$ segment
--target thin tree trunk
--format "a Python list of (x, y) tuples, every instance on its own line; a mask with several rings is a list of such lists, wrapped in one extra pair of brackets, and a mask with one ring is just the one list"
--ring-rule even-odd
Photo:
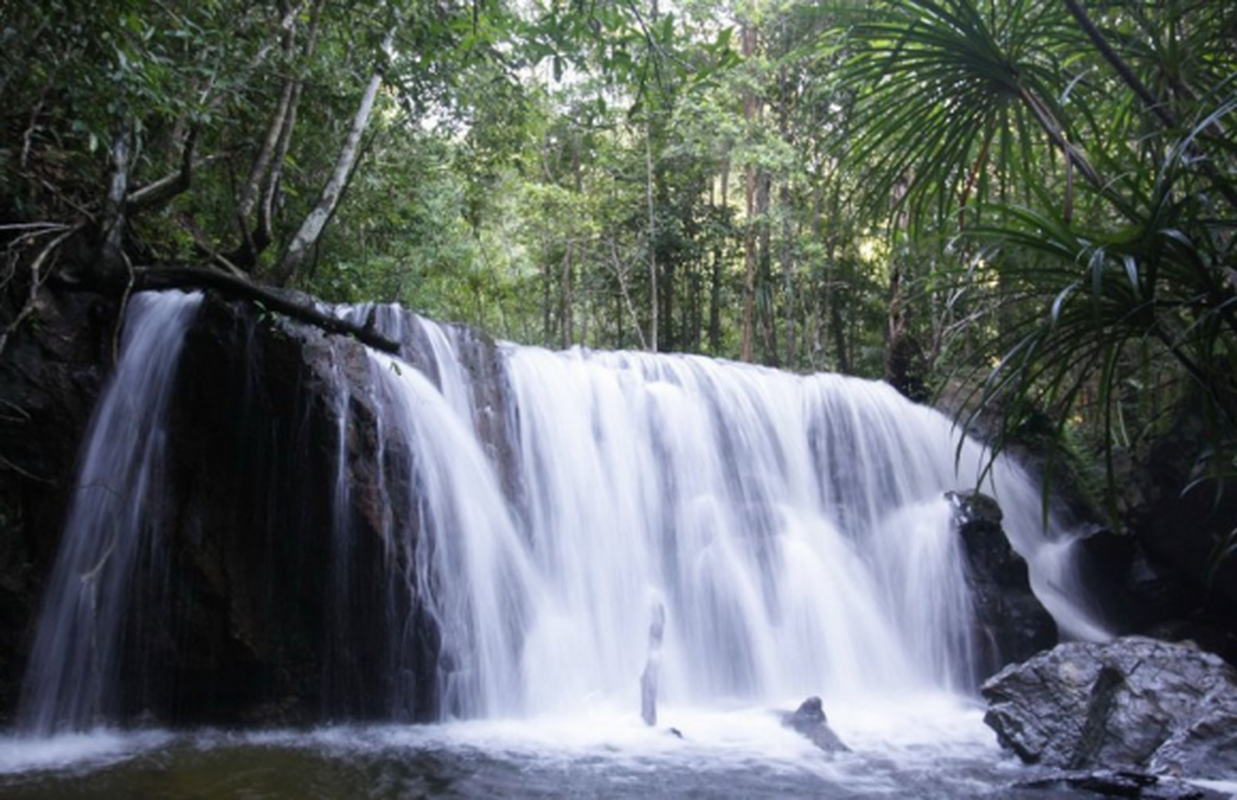
[[(238, 222), (247, 233), (249, 219), (258, 200), (262, 182), (269, 168), (279, 140), (286, 126), (286, 121), (291, 111), (296, 93), (297, 80), (289, 76), (285, 81), (281, 91), (280, 98), (261, 145), (252, 163), (248, 177), (242, 188), (236, 207)], [(295, 34), (290, 30), (285, 36), (290, 40)], [(288, 42), (285, 49), (291, 49), (292, 43)]]
[[(295, 79), (292, 101), (280, 133), (270, 171), (263, 186), (262, 199), (258, 209), (258, 218), (251, 239), (261, 254), (273, 239), (273, 220), (275, 201), (281, 185), (283, 171), (295, 127), (304, 84), (303, 75)], [(322, 0), (316, 0), (312, 6), (310, 28), (302, 54), (307, 62), (314, 54), (319, 28)]]
[(110, 153), (111, 171), (101, 224), (102, 244), (100, 249), (98, 269), (104, 276), (110, 278), (119, 272), (124, 263), (124, 232), (127, 216), (127, 204), (132, 138), (132, 126), (127, 120), (122, 123), (115, 136)]
[(646, 196), (648, 209), (648, 259), (650, 290), (650, 330), (648, 338), (649, 349), (653, 352), (658, 352), (659, 311), (658, 280), (658, 268), (656, 256), (656, 223), (654, 193), (654, 165), (652, 151), (652, 121), (646, 123)]
[[(720, 305), (724, 243), (722, 240), (715, 240), (711, 278), (708, 339), (710, 353), (718, 356), (720, 349)], [(728, 193), (730, 173), (730, 163), (728, 155), (723, 162), (720, 180), (720, 207), (714, 206), (715, 215), (719, 224), (726, 219), (726, 212), (728, 208)]]
[[(361, 150), (362, 137), (368, 124), (383, 77), (380, 69), (375, 69), (364, 92), (345, 144), (341, 150), (334, 170), (315, 207), (305, 219), (273, 273), (275, 283), (284, 285), (299, 269), (318, 240), (327, 223), (332, 216)], [(389, 50), (393, 38), (393, 31), (385, 39), (382, 50)]]
[(566, 245), (561, 276), (559, 303), (559, 331), (561, 335), (561, 346), (565, 349), (570, 347), (573, 343), (574, 332), (573, 327), (573, 302), (572, 289), (573, 259), (575, 243), (573, 238), (569, 238)]
[[(811, 325), (809, 353), (809, 363), (813, 370), (820, 369), (824, 361), (825, 351), (824, 338), (827, 301), (822, 302), (822, 298), (828, 298), (828, 269), (833, 257), (831, 246), (827, 244), (824, 265), (818, 270), (813, 268), (809, 283), (812, 298)], [(821, 241), (821, 225), (824, 184), (818, 180), (813, 186), (812, 197), (812, 215), (809, 222), (812, 241)], [(819, 275), (824, 275), (824, 284), (819, 286), (816, 279)]]
[[(745, 167), (745, 195), (744, 282), (740, 360), (747, 362), (752, 361), (754, 347), (757, 256), (756, 199), (758, 184), (758, 171), (755, 164), (749, 162)], [(757, 31), (751, 23), (745, 20), (742, 24), (741, 35), (741, 54), (744, 59), (753, 58), (757, 48)], [(749, 129), (756, 124), (760, 114), (760, 100), (754, 92), (747, 88), (743, 95), (744, 118)]]
[(759, 251), (757, 271), (758, 305), (758, 312), (764, 348), (764, 363), (774, 366), (779, 366), (779, 351), (777, 340), (773, 281), (771, 271), (772, 264), (771, 239), (771, 224), (769, 217), (772, 177), (768, 172), (762, 169), (759, 173), (757, 197), (757, 212), (759, 220)]
[(796, 349), (795, 303), (793, 253), (793, 223), (791, 211), (791, 194), (788, 178), (782, 184), (779, 195), (782, 209), (782, 240), (780, 250), (780, 265), (783, 277), (785, 312), (785, 365), (792, 368), (795, 363)]
[[(642, 329), (639, 324), (638, 315), (627, 288), (625, 277), (625, 270), (618, 255), (616, 244), (611, 240), (611, 250), (613, 267), (619, 286), (621, 295), (631, 316), (634, 328), (638, 337), (641, 349), (649, 349)], [(621, 317), (620, 313), (620, 342), (621, 340)]]

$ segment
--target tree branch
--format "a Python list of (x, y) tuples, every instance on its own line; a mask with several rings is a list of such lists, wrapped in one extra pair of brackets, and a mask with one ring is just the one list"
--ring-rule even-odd
[[(363, 134), (368, 124), (378, 92), (383, 80), (382, 69), (375, 68), (354, 117), (351, 129), (337, 160), (335, 168), (315, 207), (307, 216), (273, 272), (274, 282), (281, 285), (287, 282), (302, 264), (317, 241), (333, 213), (357, 159)], [(387, 51), (393, 42), (394, 31), (387, 34), (381, 50)]]
[(190, 130), (183, 148), (180, 166), (178, 171), (148, 185), (129, 193), (126, 202), (130, 213), (135, 213), (164, 205), (178, 195), (183, 193), (191, 187), (197, 131), (196, 126)]
[[(235, 298), (257, 303), (269, 310), (318, 328), (328, 333), (350, 336), (375, 349), (397, 355), (401, 349), (399, 343), (387, 338), (374, 330), (371, 324), (360, 325), (338, 318), (272, 289), (255, 284), (246, 279), (211, 269), (160, 266), (134, 268), (132, 278), (132, 291), (141, 291), (175, 289), (210, 289)], [(69, 285), (76, 289), (97, 288), (88, 282)]]

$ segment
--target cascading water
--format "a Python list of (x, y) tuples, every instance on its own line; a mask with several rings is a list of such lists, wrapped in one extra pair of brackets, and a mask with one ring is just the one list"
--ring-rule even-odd
[[(885, 385), (828, 375), (805, 377), (700, 358), (505, 347), (502, 353), (511, 394), (507, 411), (520, 484), (515, 498), (503, 498), (469, 430), (476, 409), (455, 399), (453, 423), (439, 395), (418, 376), (404, 376), (410, 438), (424, 455), (421, 474), (433, 490), (417, 494), (430, 510), (436, 558), (423, 566), (423, 584), (436, 586), (435, 607), (452, 665), (443, 713), (473, 715), (567, 713), (584, 702), (633, 703), (653, 607), (664, 606), (667, 620), (662, 670), (664, 696), (697, 705), (738, 702), (782, 703), (814, 693), (841, 696), (921, 686), (966, 687), (973, 662), (969, 589), (945, 491), (974, 485), (986, 461), (977, 443), (959, 443), (951, 422), (933, 410), (911, 404)], [(984, 487), (1002, 503), (1012, 544), (1030, 559), (1039, 591), (1068, 632), (1102, 636), (1064, 594), (1045, 548), (1039, 490), (1015, 465), (1001, 460)], [(440, 332), (435, 354), (439, 374), (459, 372)]]
[[(504, 344), (481, 359), (459, 331), (382, 307), (350, 311), (406, 343), (402, 360), (370, 352), (366, 386), (346, 385), (342, 357), (331, 356), (322, 404), (333, 421), (325, 435), (338, 468), (328, 487), (325, 545), (335, 572), (321, 585), (323, 714), (334, 720), (376, 705), (392, 720), (414, 717), (413, 687), (432, 681), (440, 718), (547, 717), (598, 707), (623, 709), (636, 719), (652, 618), (664, 612), (664, 639), (659, 636), (660, 695), (667, 703), (707, 708), (785, 706), (813, 693), (830, 698), (882, 695), (917, 687), (968, 688), (974, 649), (969, 588), (946, 491), (975, 486), (987, 456), (938, 413), (907, 401), (882, 384), (830, 375), (803, 376), (689, 356), (548, 351)], [(45, 607), (28, 675), (22, 719), (35, 731), (82, 728), (108, 716), (119, 642), (132, 615), (143, 613), (122, 589), (141, 571), (140, 554), (157, 550), (163, 418), (184, 330), (196, 309), (196, 297), (142, 295), (133, 305), (117, 375), (98, 411), (83, 459), (81, 483)], [(1064, 630), (1078, 636), (1103, 635), (1074, 604), (1067, 569), (1043, 530), (1039, 490), (1016, 465), (998, 460), (981, 487), (1001, 502), (1011, 543), (1028, 559), (1038, 593)], [(360, 575), (356, 506), (367, 502), (351, 484), (357, 457), (350, 445), (356, 403), (375, 397), (369, 492), (381, 495), (366, 521), (378, 531), (384, 575)], [(389, 639), (381, 648), (357, 648), (356, 620), (380, 619), (364, 627)], [(377, 658), (383, 674), (369, 685), (357, 666)], [(356, 701), (365, 692), (384, 694), (377, 704)]]
[[(119, 363), (90, 424), (78, 472), (76, 492), (44, 603), (36, 641), (27, 670), (19, 718), (23, 727), (43, 735), (59, 729), (78, 729), (107, 721), (113, 707), (120, 644), (131, 615), (154, 611), (130, 604), (130, 586), (145, 559), (150, 566), (159, 564), (150, 552), (159, 546), (157, 532), (163, 521), (162, 476), (167, 450), (164, 425), (184, 335), (202, 298), (199, 294), (140, 294), (133, 298), (126, 322)], [(158, 566), (142, 580), (165, 579)]]

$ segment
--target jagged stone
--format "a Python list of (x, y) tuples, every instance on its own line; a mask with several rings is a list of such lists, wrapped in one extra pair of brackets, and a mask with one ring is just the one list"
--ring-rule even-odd
[(1057, 632), (1054, 620), (1032, 591), (1027, 564), (1013, 549), (1001, 526), (1002, 512), (996, 500), (977, 492), (948, 492), (947, 497), (954, 506), (956, 524), (967, 558), (967, 581), (971, 585), (976, 629), (974, 639), (979, 646), (978, 662), (975, 666), (979, 681), (991, 675), (1005, 665), (1026, 659), (1057, 643)]
[(1233, 779), (1237, 752), (1237, 673), (1220, 658), (1192, 647), (1129, 636), (1107, 644), (1066, 643), (1023, 664), (1010, 665), (981, 688), (990, 705), (984, 719), (996, 732), (1001, 743), (1027, 762), (1068, 769), (1135, 769), (1200, 778)]
[(782, 724), (791, 728), (805, 737), (820, 749), (826, 752), (849, 752), (850, 748), (846, 746), (828, 725), (821, 698), (812, 695), (804, 701), (795, 712), (782, 714)]

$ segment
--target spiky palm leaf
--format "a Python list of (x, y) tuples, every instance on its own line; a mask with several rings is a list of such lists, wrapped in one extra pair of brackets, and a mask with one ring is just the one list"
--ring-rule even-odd
[(1122, 435), (1123, 386), (1130, 368), (1192, 386), (1223, 438), (1232, 439), (1237, 417), (1237, 269), (1233, 251), (1237, 161), (1233, 50), (1213, 28), (1234, 29), (1234, 14), (1197, 1), (1157, 4), (1170, 32), (1146, 37), (1148, 9), (1138, 4), (1109, 4), (1096, 24), (1079, 4), (1026, 0), (888, 0), (874, 4), (832, 43), (848, 53), (841, 78), (856, 94), (850, 152), (865, 176), (861, 201), (876, 219), (919, 236), (954, 237), (959, 264), (931, 276), (926, 289), (988, 310), (988, 317), (969, 312), (954, 332), (981, 330), (993, 340), (972, 347), (976, 367), (988, 377), (976, 386), (979, 408), (1004, 408), (1008, 432), (1031, 405), (1049, 410), (1061, 428), (1078, 412), (1096, 419), (1107, 454)]

